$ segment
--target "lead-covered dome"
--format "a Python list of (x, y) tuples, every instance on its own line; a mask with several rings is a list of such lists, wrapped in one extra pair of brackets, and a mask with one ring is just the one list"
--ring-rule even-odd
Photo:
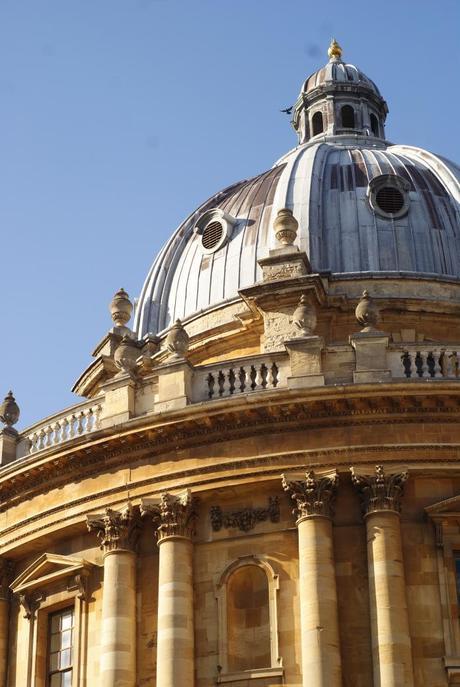
[[(355, 107), (355, 92), (348, 87), (347, 94), (339, 88), (335, 94), (337, 104), (331, 109), (331, 98), (315, 99), (312, 105), (301, 97), (296, 106), (305, 125), (306, 141), (280, 159), (270, 170), (221, 191), (204, 203), (182, 223), (157, 257), (145, 282), (136, 310), (136, 329), (139, 336), (163, 330), (178, 318), (185, 319), (198, 312), (238, 297), (238, 291), (259, 281), (262, 273), (258, 261), (277, 245), (272, 225), (279, 209), (289, 207), (299, 223), (296, 245), (308, 255), (313, 271), (341, 274), (385, 273), (389, 274), (460, 278), (460, 169), (453, 163), (416, 147), (390, 144), (383, 137), (384, 101), (376, 89), (364, 104)], [(318, 111), (331, 121), (319, 134), (309, 135), (313, 118)], [(343, 109), (347, 106), (353, 109), (353, 126), (343, 126)], [(373, 132), (370, 120), (371, 113), (379, 113), (378, 129)], [(336, 67), (341, 57), (333, 54), (331, 58)]]

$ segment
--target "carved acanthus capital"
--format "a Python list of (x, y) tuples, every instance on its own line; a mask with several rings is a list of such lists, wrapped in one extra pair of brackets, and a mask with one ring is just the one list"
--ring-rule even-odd
[(282, 485), (284, 490), (288, 493), (296, 505), (292, 512), (298, 521), (309, 516), (323, 516), (331, 518), (333, 514), (333, 509), (338, 483), (338, 473), (335, 471), (326, 475), (316, 475), (312, 470), (308, 470), (305, 475), (305, 479), (299, 480), (287, 475), (282, 475)]
[(141, 514), (151, 516), (156, 528), (158, 543), (166, 537), (177, 536), (191, 538), (195, 531), (195, 523), (197, 516), (197, 511), (198, 499), (192, 496), (190, 490), (186, 490), (181, 493), (176, 495), (168, 493), (162, 494), (160, 498), (151, 500), (147, 499), (142, 501), (141, 508)]
[(0, 600), (5, 601), (9, 600), (10, 596), (10, 591), (9, 586), (12, 580), (13, 576), (13, 571), (14, 567), (12, 561), (6, 558), (0, 558)]
[(386, 475), (382, 465), (377, 465), (375, 469), (375, 475), (361, 474), (351, 467), (352, 481), (359, 491), (361, 498), (363, 510), (365, 515), (378, 511), (394, 511), (399, 513), (401, 509), (401, 500), (403, 493), (404, 484), (408, 477), (408, 472), (394, 473)]
[(141, 525), (138, 509), (129, 504), (126, 508), (120, 511), (114, 510), (110, 508), (106, 508), (103, 514), (93, 514), (87, 516), (87, 527), (90, 532), (95, 532), (100, 541), (100, 547), (106, 552), (117, 550), (128, 550), (133, 551), (137, 543)]

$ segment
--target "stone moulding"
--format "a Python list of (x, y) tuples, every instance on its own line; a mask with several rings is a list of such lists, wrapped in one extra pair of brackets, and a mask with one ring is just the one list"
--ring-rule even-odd
[(273, 523), (279, 522), (280, 517), (279, 498), (275, 496), (269, 497), (267, 508), (245, 508), (237, 511), (227, 512), (223, 512), (220, 506), (212, 506), (209, 512), (212, 529), (216, 532), (220, 531), (222, 527), (227, 529), (236, 528), (244, 532), (254, 529), (257, 523), (264, 521), (269, 520)]

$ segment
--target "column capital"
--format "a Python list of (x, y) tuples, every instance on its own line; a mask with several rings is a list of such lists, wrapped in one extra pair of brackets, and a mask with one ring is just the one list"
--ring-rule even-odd
[(304, 479), (298, 479), (296, 475), (282, 474), (282, 485), (284, 490), (288, 493), (295, 504), (293, 513), (298, 522), (305, 518), (313, 516), (323, 516), (328, 518), (332, 518), (336, 492), (339, 480), (337, 470), (326, 474), (316, 475), (313, 470), (307, 470)]
[(136, 546), (141, 526), (138, 509), (129, 504), (124, 509), (119, 511), (107, 507), (102, 514), (92, 514), (87, 516), (87, 527), (90, 532), (94, 532), (100, 541), (100, 547), (107, 553), (112, 551), (123, 550), (134, 551)]
[(151, 516), (156, 528), (158, 543), (167, 537), (176, 536), (191, 538), (195, 531), (195, 523), (197, 516), (198, 499), (192, 495), (188, 489), (178, 494), (163, 493), (159, 498), (151, 499), (143, 499), (141, 503), (141, 514)]
[(350, 469), (353, 483), (358, 490), (360, 494), (362, 505), (364, 515), (381, 511), (392, 511), (399, 514), (401, 510), (401, 501), (403, 494), (404, 484), (408, 478), (408, 471), (397, 473), (385, 474), (383, 465), (377, 465), (375, 468), (375, 475), (364, 474), (352, 467)]
[(0, 601), (5, 601), (9, 600), (10, 596), (10, 591), (9, 586), (13, 576), (13, 571), (14, 565), (12, 561), (4, 557), (0, 557)]

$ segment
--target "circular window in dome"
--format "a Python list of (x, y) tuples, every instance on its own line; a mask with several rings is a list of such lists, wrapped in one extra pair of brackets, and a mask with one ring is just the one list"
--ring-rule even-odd
[(387, 219), (396, 219), (402, 217), (408, 212), (410, 203), (409, 191), (410, 187), (407, 180), (397, 175), (386, 174), (375, 177), (370, 181), (368, 189), (368, 198), (370, 206), (375, 213)]
[(207, 250), (211, 250), (215, 248), (220, 244), (224, 231), (222, 224), (218, 221), (211, 221), (204, 229), (202, 236), (202, 246)]
[(195, 226), (194, 231), (200, 238), (202, 252), (206, 254), (210, 254), (219, 250), (231, 236), (237, 220), (219, 208), (214, 208), (203, 213), (199, 218)]

